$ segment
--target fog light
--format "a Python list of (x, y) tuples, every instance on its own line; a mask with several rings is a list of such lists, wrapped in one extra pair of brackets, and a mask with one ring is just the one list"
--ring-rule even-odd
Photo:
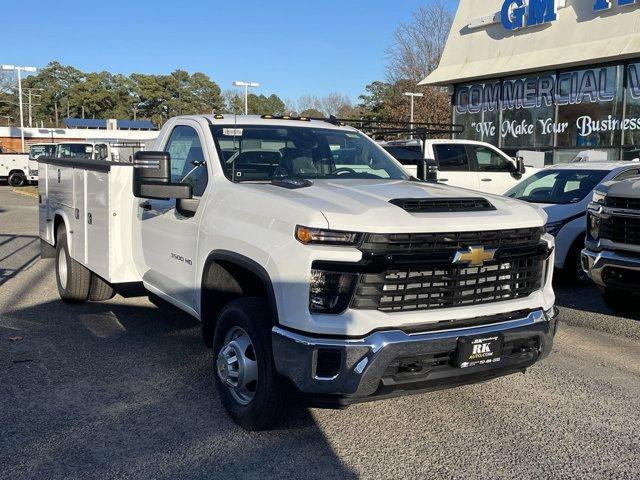
[(313, 269), (311, 273), (309, 308), (312, 313), (339, 313), (343, 311), (348, 307), (355, 283), (356, 275), (337, 272), (331, 272)]
[(600, 235), (600, 218), (596, 217), (589, 213), (588, 221), (589, 233), (590, 238), (594, 240), (598, 240)]

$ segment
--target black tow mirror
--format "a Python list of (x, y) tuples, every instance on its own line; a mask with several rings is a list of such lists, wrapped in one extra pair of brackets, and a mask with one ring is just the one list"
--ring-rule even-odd
[(187, 184), (171, 182), (171, 161), (169, 152), (152, 152), (148, 151), (144, 152), (140, 151), (135, 154), (133, 164), (134, 169), (133, 178), (133, 194), (135, 198), (158, 199), (188, 199), (192, 198), (192, 187)]
[(435, 160), (431, 159), (419, 159), (417, 163), (417, 177), (419, 180), (436, 183), (437, 182), (438, 172), (437, 164)]
[(513, 175), (516, 179), (520, 179), (526, 172), (526, 167), (524, 163), (524, 158), (520, 156), (518, 156), (515, 160), (515, 169), (513, 173)]

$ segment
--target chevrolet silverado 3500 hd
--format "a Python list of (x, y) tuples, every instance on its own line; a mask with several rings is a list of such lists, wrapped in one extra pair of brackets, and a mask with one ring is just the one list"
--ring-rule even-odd
[(545, 232), (546, 215), (540, 208), (519, 201), (426, 182), (408, 176), (394, 159), (360, 131), (328, 121), (250, 116), (216, 115), (172, 118), (161, 130), (153, 152), (139, 152), (133, 164), (58, 158), (41, 158), (40, 223), (43, 257), (55, 257), (58, 291), (65, 302), (111, 299), (114, 285), (135, 282), (201, 320), (204, 340), (213, 349), (212, 372), (226, 410), (236, 422), (248, 429), (272, 428), (284, 420), (293, 398), (314, 406), (341, 407), (357, 402), (466, 384), (523, 371), (550, 353), (557, 322), (552, 285), (554, 239)]
[(593, 281), (601, 288), (605, 304), (616, 312), (637, 312), (640, 298), (640, 177), (636, 176), (626, 180), (604, 182), (594, 190), (592, 203), (588, 206), (586, 248), (582, 252), (583, 267)]

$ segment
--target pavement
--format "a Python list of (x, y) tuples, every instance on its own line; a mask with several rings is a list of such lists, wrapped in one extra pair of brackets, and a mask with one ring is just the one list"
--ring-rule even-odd
[(640, 321), (612, 316), (593, 287), (558, 289), (558, 302), (563, 320), (552, 355), (526, 372), (478, 385), (354, 406), (342, 411), (297, 408), (284, 429), (263, 433), (246, 433), (228, 419), (214, 387), (211, 352), (201, 342), (198, 322), (174, 308), (145, 297), (124, 298), (119, 296), (107, 302), (70, 306), (59, 301), (52, 260), (39, 260), (37, 199), (12, 194), (8, 186), (0, 186), (0, 479), (98, 478), (211, 479), (287, 478), (292, 479), (558, 478), (640, 479)]

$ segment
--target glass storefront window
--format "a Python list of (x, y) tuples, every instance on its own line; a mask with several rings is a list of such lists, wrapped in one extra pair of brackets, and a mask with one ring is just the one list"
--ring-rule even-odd
[(486, 141), (511, 154), (521, 150), (545, 151), (545, 163), (564, 163), (572, 160), (581, 152), (591, 150), (593, 158), (614, 160), (640, 158), (640, 60), (626, 65), (601, 65), (573, 70), (560, 70), (456, 86), (453, 109), (454, 122), (465, 126), (465, 131), (455, 138)]
[(513, 78), (504, 80), (502, 87), (502, 97), (501, 101), (502, 117), (500, 133), (501, 139), (500, 145), (505, 148), (525, 146), (532, 148), (552, 146), (554, 141), (553, 126), (555, 119), (555, 108), (553, 100), (553, 86), (555, 82), (555, 75), (551, 73), (541, 73), (533, 76)]
[(500, 82), (496, 81), (491, 83), (462, 85), (457, 87), (454, 97), (454, 123), (460, 124), (465, 127), (464, 132), (456, 137), (471, 140), (488, 142), (497, 145), (498, 135)]
[(624, 66), (615, 66), (594, 68), (576, 71), (563, 72), (558, 75), (557, 84), (556, 102), (558, 106), (558, 124), (567, 126), (562, 133), (558, 133), (557, 146), (564, 147), (596, 147), (620, 145), (621, 141), (622, 122), (623, 78)]
[(624, 145), (640, 146), (640, 63), (633, 63), (628, 65), (627, 72), (626, 107), (626, 111), (624, 129)]

